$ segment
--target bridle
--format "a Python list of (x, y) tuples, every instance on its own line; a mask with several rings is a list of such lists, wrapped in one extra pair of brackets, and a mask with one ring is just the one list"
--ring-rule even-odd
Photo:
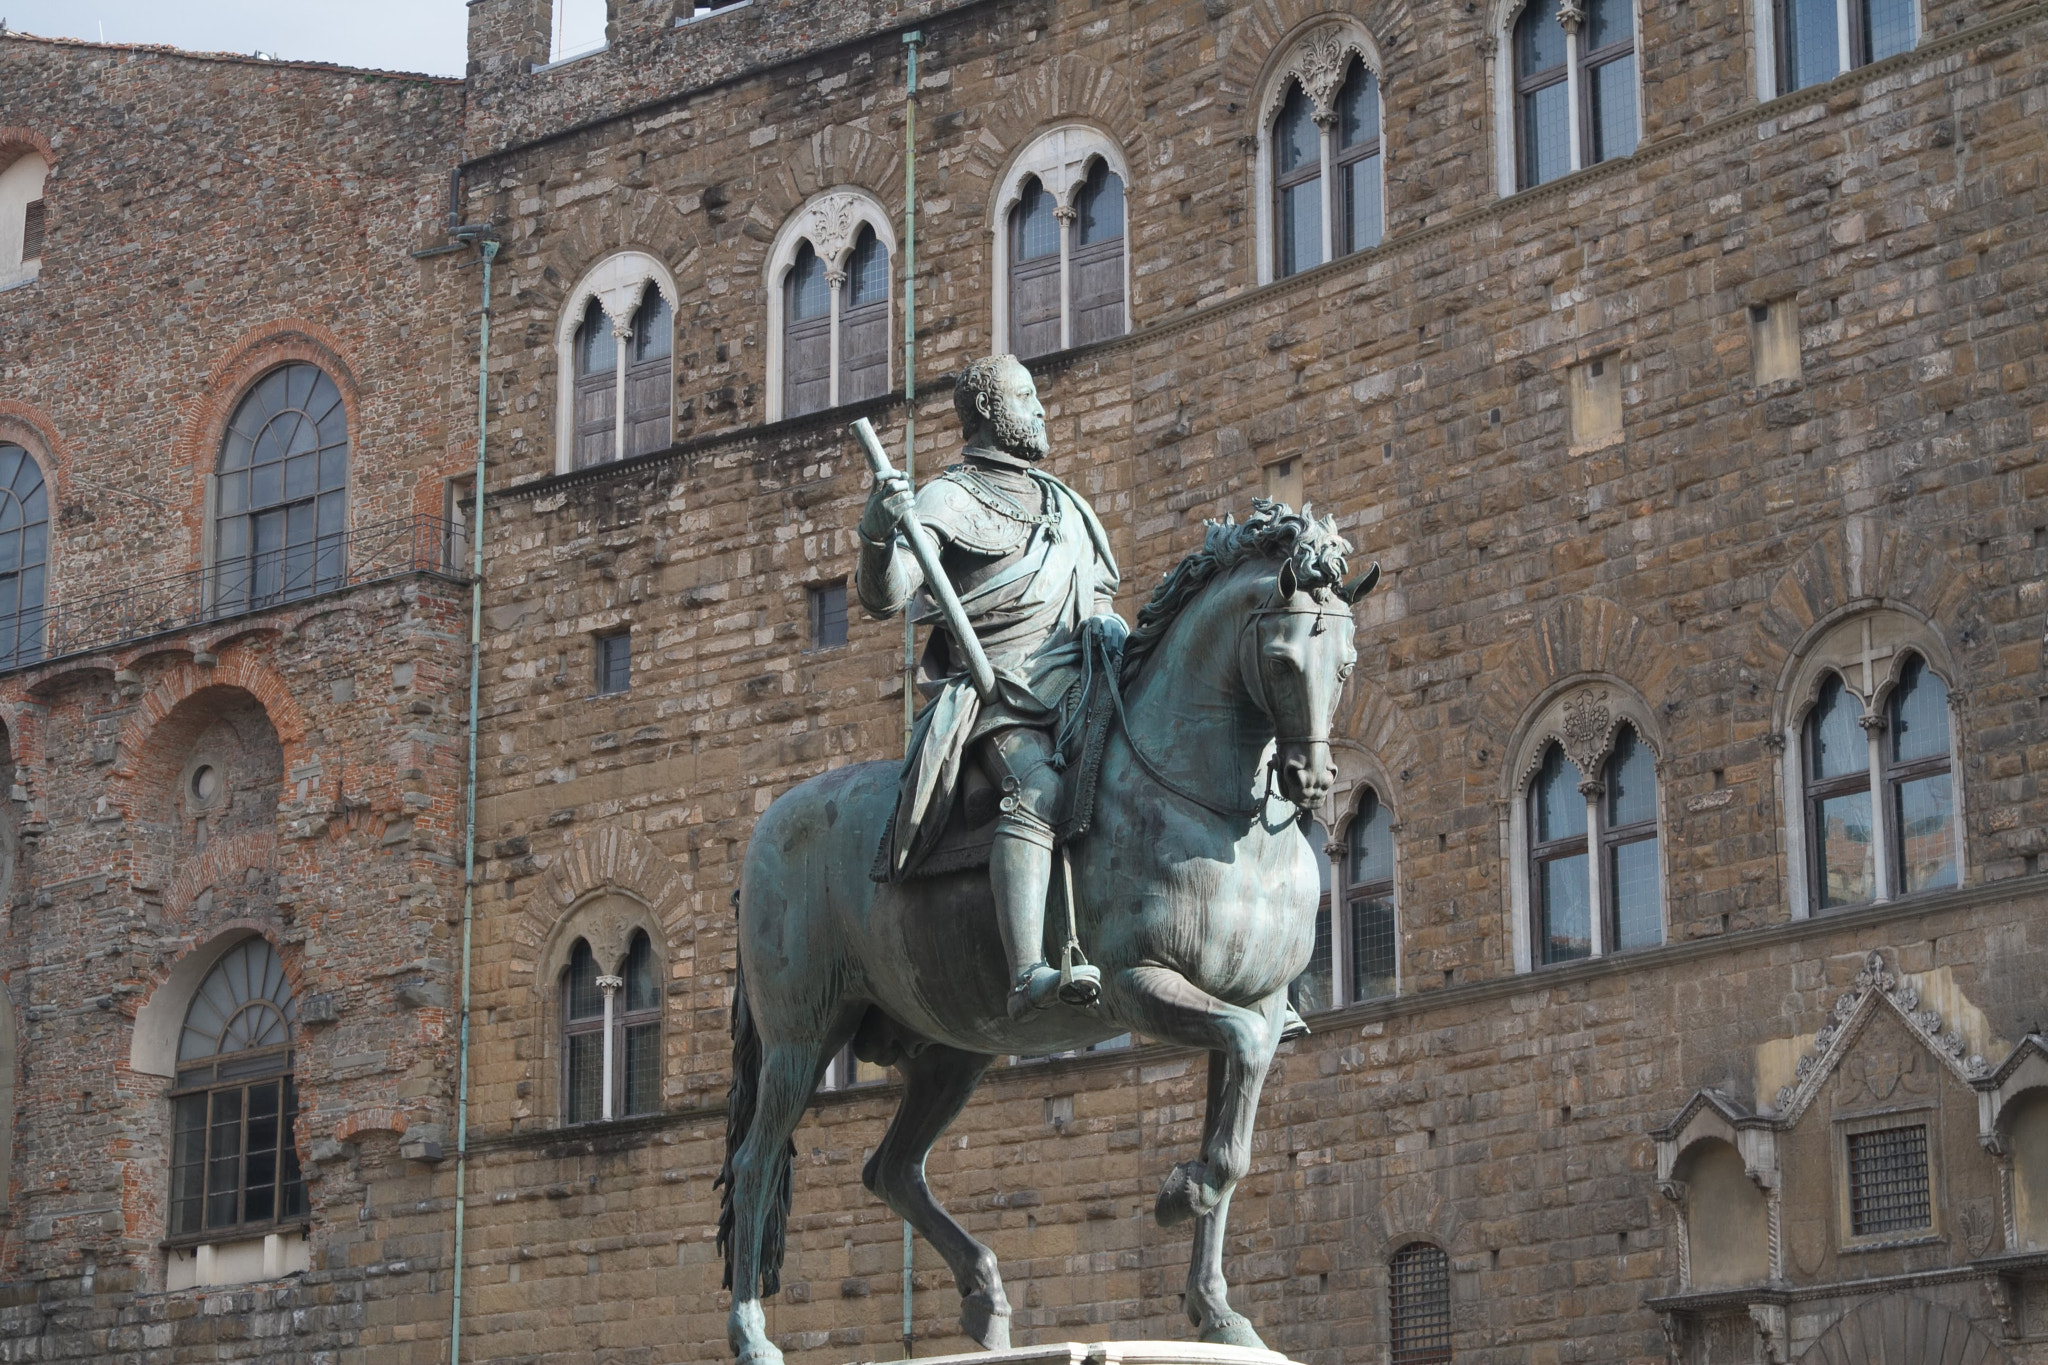
[[(1222, 806), (1169, 776), (1145, 753), (1129, 723), (1122, 694), (1112, 677), (1109, 682), (1115, 716), (1131, 751), (1149, 777), (1170, 792), (1224, 818), (1234, 820), (1261, 817), (1277, 793), (1279, 749), (1285, 744), (1327, 742), (1327, 736), (1274, 736), (1273, 751), (1265, 766), (1265, 783), (1257, 800), (1245, 806)], [(1308, 610), (1284, 605), (1258, 608), (1246, 613), (1237, 633), (1241, 649), (1243, 634), (1262, 618), (1276, 616), (1340, 617), (1349, 623), (1354, 621), (1349, 605), (1340, 611), (1319, 604)], [(1262, 671), (1256, 666), (1248, 670), (1247, 690), (1253, 692), (1252, 701), (1270, 719), (1273, 714), (1267, 701)], [(1313, 817), (1305, 810), (1290, 818), (1289, 822), (1305, 821)], [(1323, 629), (1319, 619), (1314, 634)]]

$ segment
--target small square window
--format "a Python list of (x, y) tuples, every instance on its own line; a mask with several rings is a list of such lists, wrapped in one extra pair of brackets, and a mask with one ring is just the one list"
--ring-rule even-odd
[(596, 638), (596, 689), (599, 694), (622, 693), (630, 689), (631, 647), (629, 632), (621, 632)]
[(848, 619), (846, 586), (843, 579), (833, 582), (815, 585), (808, 590), (811, 647), (814, 651), (844, 646), (848, 639)]

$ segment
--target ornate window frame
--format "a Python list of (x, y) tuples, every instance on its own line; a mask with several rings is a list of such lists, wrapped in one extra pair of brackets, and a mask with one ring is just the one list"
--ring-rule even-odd
[[(1493, 17), (1483, 45), (1491, 63), (1494, 112), (1494, 144), (1498, 193), (1505, 198), (1537, 187), (1520, 184), (1519, 120), (1513, 32), (1529, 0), (1493, 0)], [(1585, 125), (1587, 105), (1584, 76), (1585, 58), (1580, 39), (1586, 0), (1561, 0), (1560, 15), (1567, 37), (1566, 67), (1569, 91), (1568, 176), (1593, 163), (1585, 159), (1589, 138)], [(1642, 0), (1630, 0), (1635, 83), (1636, 147), (1642, 141), (1644, 28)]]
[(1602, 835), (1606, 826), (1602, 782), (1622, 727), (1630, 727), (1650, 753), (1656, 780), (1660, 944), (1670, 938), (1667, 748), (1648, 705), (1628, 685), (1610, 676), (1572, 678), (1550, 689), (1515, 735), (1501, 793), (1514, 970), (1519, 974), (1538, 970), (1535, 936), (1536, 903), (1529, 873), (1533, 835), (1530, 816), (1530, 791), (1552, 744), (1560, 745), (1569, 764), (1581, 774), (1580, 789), (1587, 799), (1587, 834), (1592, 958), (1622, 951), (1610, 942), (1611, 919)]
[(1769, 744), (1777, 751), (1782, 836), (1787, 853), (1788, 901), (1795, 921), (1820, 913), (1815, 894), (1812, 839), (1808, 821), (1805, 725), (1828, 675), (1837, 675), (1863, 708), (1862, 726), (1870, 734), (1875, 890), (1871, 905), (1899, 898), (1885, 769), (1880, 750), (1890, 698), (1910, 657), (1918, 656), (1947, 688), (1949, 707), (1949, 761), (1957, 888), (1968, 883), (1966, 795), (1964, 777), (1961, 679), (1946, 642), (1933, 623), (1902, 604), (1864, 601), (1838, 610), (1814, 625), (1786, 661), (1779, 685)]
[[(613, 328), (619, 369), (613, 459), (622, 458), (625, 448), (625, 372), (632, 323), (650, 286), (656, 289), (669, 306), (672, 326), (680, 319), (679, 298), (672, 274), (660, 260), (641, 250), (626, 250), (607, 257), (589, 268), (564, 298), (556, 321), (555, 352), (557, 369), (554, 466), (556, 474), (571, 472), (575, 467), (575, 341), (591, 300), (595, 299)], [(674, 418), (674, 375), (672, 358), (669, 398), (671, 432)], [(676, 354), (672, 338), (670, 356)]]
[(1282, 55), (1271, 63), (1260, 84), (1253, 179), (1255, 214), (1255, 280), (1261, 286), (1281, 278), (1276, 266), (1277, 236), (1273, 132), (1292, 83), (1298, 83), (1311, 102), (1320, 131), (1323, 247), (1322, 263), (1337, 259), (1336, 175), (1338, 150), (1335, 144), (1336, 101), (1354, 56), (1375, 76), (1380, 132), (1379, 167), (1382, 241), (1386, 230), (1386, 168), (1391, 158), (1386, 114), (1385, 65), (1370, 33), (1354, 19), (1325, 14), (1291, 35), (1275, 50)]
[(858, 187), (843, 185), (815, 194), (787, 218), (776, 236), (766, 263), (763, 278), (767, 318), (766, 420), (772, 423), (786, 418), (784, 283), (806, 240), (825, 265), (831, 292), (829, 395), (826, 410), (839, 406), (841, 328), (840, 323), (847, 268), (863, 224), (871, 228), (888, 255), (893, 286), (887, 291), (890, 345), (889, 373), (893, 384), (896, 373), (893, 349), (896, 323), (894, 282), (899, 261), (898, 243), (889, 214), (874, 195)]
[[(532, 982), (541, 1029), (540, 1060), (532, 1075), (542, 1093), (535, 1107), (549, 1127), (565, 1129), (633, 1117), (617, 1113), (571, 1124), (568, 1115), (566, 1040), (569, 1035), (565, 989), (566, 977), (579, 942), (587, 942), (600, 970), (600, 986), (611, 980), (613, 995), (623, 986), (623, 970), (636, 934), (645, 932), (653, 955), (658, 1005), (657, 1055), (660, 1059), (654, 1113), (660, 1112), (666, 1098), (669, 1069), (667, 1050), (674, 1029), (668, 1018), (667, 986), (674, 953), (655, 912), (636, 895), (615, 886), (599, 889), (581, 898), (560, 917), (538, 958)], [(622, 999), (612, 1029), (623, 1034), (624, 1014)], [(607, 1066), (602, 1075), (612, 1078), (615, 1069)]]
[(1061, 351), (1068, 348), (1073, 312), (1070, 260), (1074, 249), (1075, 201), (1097, 159), (1123, 182), (1125, 214), (1123, 265), (1124, 333), (1131, 328), (1131, 173), (1122, 149), (1110, 135), (1091, 124), (1072, 122), (1050, 127), (1035, 135), (1011, 160), (990, 202), (992, 281), (991, 348), (998, 353), (1010, 350), (1011, 214), (1022, 198), (1025, 180), (1035, 177), (1055, 202), (1061, 241)]

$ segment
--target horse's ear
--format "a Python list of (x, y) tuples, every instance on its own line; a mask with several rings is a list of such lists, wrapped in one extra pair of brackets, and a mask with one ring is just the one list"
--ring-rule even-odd
[(1299, 581), (1292, 560), (1288, 559), (1281, 567), (1278, 579), (1278, 599), (1283, 602), (1290, 601), (1299, 590)]
[(1341, 595), (1347, 603), (1354, 604), (1370, 593), (1378, 582), (1381, 572), (1380, 566), (1376, 561), (1365, 574), (1339, 590)]

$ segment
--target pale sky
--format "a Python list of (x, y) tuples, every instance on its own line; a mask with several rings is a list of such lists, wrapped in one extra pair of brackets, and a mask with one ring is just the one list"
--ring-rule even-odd
[[(167, 45), (196, 51), (265, 52), (280, 58), (454, 76), (462, 75), (466, 60), (466, 6), (463, 0), (344, 0), (316, 5), (299, 0), (0, 0), (0, 15), (9, 30), (45, 36)], [(603, 5), (599, 2), (595, 41), (581, 41), (578, 51), (602, 43)], [(565, 18), (577, 18), (573, 1)]]

